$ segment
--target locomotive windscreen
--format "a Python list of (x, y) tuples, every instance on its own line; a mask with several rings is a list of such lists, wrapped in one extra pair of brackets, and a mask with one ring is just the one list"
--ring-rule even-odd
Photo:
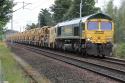
[(108, 30), (112, 30), (112, 23), (110, 22), (101, 22), (101, 30), (104, 31)]
[(97, 22), (91, 21), (93, 22), (88, 22), (88, 30), (98, 30), (98, 22)]
[(103, 22), (91, 21), (92, 22), (88, 22), (88, 30), (99, 30), (99, 22), (100, 24), (100, 30), (104, 31), (108, 30), (112, 30), (112, 23), (110, 22), (103, 21), (105, 22)]

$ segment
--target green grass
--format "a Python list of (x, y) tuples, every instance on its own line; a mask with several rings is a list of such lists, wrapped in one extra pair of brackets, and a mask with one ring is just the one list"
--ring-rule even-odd
[(0, 59), (2, 66), (3, 73), (4, 75), (4, 80), (9, 82), (10, 83), (28, 83), (28, 79), (25, 78), (22, 71), (19, 67), (18, 65), (11, 55), (12, 55), (9, 48), (6, 47), (4, 43), (0, 42)]

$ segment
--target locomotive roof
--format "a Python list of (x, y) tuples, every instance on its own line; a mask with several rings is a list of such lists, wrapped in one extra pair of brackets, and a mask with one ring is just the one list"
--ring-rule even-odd
[(109, 16), (105, 14), (101, 13), (98, 13), (94, 14), (80, 18), (78, 18), (71, 20), (65, 21), (57, 24), (56, 26), (63, 26), (75, 24), (79, 24), (81, 21), (84, 22), (91, 19), (98, 19), (96, 18), (105, 19), (111, 20), (113, 19)]

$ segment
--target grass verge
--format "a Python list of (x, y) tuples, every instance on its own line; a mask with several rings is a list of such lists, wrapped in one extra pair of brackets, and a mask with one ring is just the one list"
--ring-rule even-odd
[(3, 76), (4, 77), (3, 80), (8, 81), (10, 83), (28, 83), (28, 80), (24, 77), (23, 72), (19, 67), (18, 65), (11, 55), (13, 54), (11, 53), (9, 48), (7, 48), (3, 42), (0, 42), (0, 59), (2, 64)]

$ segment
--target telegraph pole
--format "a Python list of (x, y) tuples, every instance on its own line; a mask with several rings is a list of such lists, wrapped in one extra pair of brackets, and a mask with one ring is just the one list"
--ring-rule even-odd
[[(81, 0), (80, 5), (80, 17), (81, 21), (80, 19), (79, 31), (80, 41), (79, 44), (80, 42), (80, 48), (81, 48), (82, 38), (82, 23), (81, 25), (82, 19), (82, 0)], [(80, 49), (80, 50), (81, 50), (81, 49)]]
[(80, 19), (82, 16), (82, 0), (81, 0), (80, 5)]
[[(31, 4), (32, 3), (25, 3), (24, 1), (22, 2), (16, 2), (18, 3), (22, 3), (24, 5), (22, 7), (17, 9), (13, 11), (13, 7), (12, 9), (11, 20), (11, 30), (13, 30), (13, 13), (21, 9), (23, 9), (27, 6)], [(12, 4), (13, 6), (13, 3)]]

